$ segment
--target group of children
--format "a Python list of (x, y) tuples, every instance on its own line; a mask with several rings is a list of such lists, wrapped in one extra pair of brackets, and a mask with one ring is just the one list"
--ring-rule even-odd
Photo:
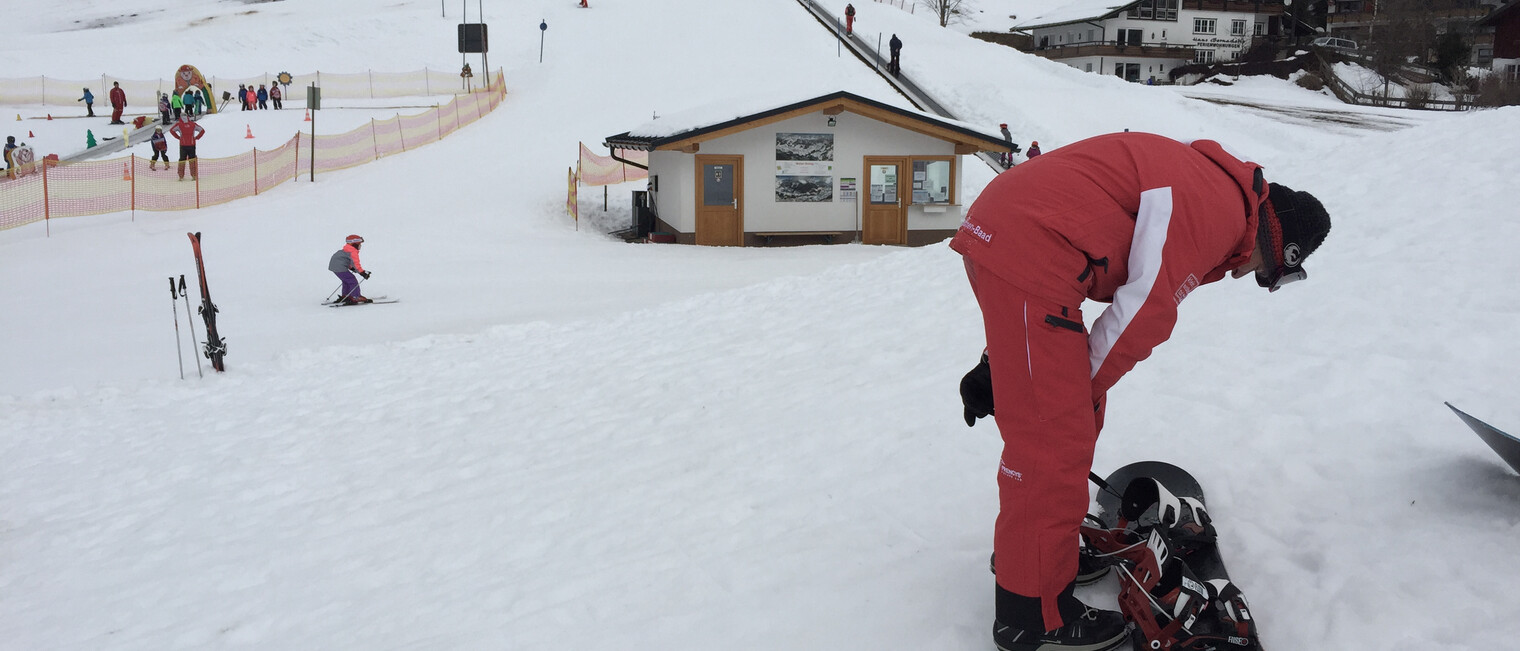
[(274, 84), (272, 88), (268, 89), (261, 83), (255, 91), (252, 85), (240, 84), (236, 97), (240, 100), (241, 110), (268, 110), (268, 101), (273, 100), (275, 110), (282, 110), (282, 93), (278, 84)]
[(206, 100), (199, 89), (192, 88), (179, 93), (159, 94), (158, 109), (161, 115), (162, 124), (166, 126), (171, 124), (171, 114), (173, 121), (178, 121), (182, 115), (187, 115), (193, 118), (205, 113)]

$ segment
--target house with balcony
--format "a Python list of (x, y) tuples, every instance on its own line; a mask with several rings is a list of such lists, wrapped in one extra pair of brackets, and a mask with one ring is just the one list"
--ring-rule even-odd
[(1520, 0), (1512, 0), (1498, 8), (1477, 22), (1475, 26), (1482, 29), (1491, 30), (1492, 42), (1492, 69), (1502, 74), (1511, 82), (1520, 82)]
[[(1473, 47), (1471, 64), (1487, 68), (1494, 61), (1495, 37), (1492, 23), (1482, 20), (1505, 4), (1503, 0), (1424, 0), (1412, 14), (1406, 8), (1401, 14), (1429, 23), (1433, 34), (1440, 35), (1452, 32), (1462, 34)], [(1387, 0), (1331, 0), (1327, 3), (1324, 27), (1330, 35), (1355, 41), (1365, 47), (1375, 44), (1379, 27), (1388, 25), (1392, 17), (1389, 12), (1398, 8), (1381, 6)]]
[(1159, 82), (1169, 79), (1170, 70), (1191, 63), (1207, 63), (1236, 60), (1252, 45), (1254, 38), (1267, 36), (1275, 32), (1285, 5), (1279, 0), (1076, 0), (1066, 5), (1014, 27), (1013, 32), (1029, 35), (1032, 45), (1028, 52), (1090, 72), (1115, 75), (1134, 82)]

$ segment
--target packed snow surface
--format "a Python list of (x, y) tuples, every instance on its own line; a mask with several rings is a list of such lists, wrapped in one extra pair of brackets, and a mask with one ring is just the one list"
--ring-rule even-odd
[[(581, 223), (564, 215), (565, 178), (578, 146), (728, 96), (812, 97), (819, 86), (904, 102), (794, 1), (590, 0), (482, 3), (510, 92), (497, 112), (437, 144), (207, 210), (77, 217), (0, 233), (0, 649), (990, 649), (993, 579), (988, 573), (1000, 443), (991, 421), (965, 428), (956, 386), (983, 348), (982, 323), (957, 255), (942, 245), (913, 249), (855, 245), (729, 249), (622, 243), (603, 234), (627, 222), (630, 185), (580, 191)], [(901, 36), (904, 72), (968, 123), (1051, 149), (1125, 127), (1184, 139), (1217, 138), (1265, 165), (1268, 178), (1319, 195), (1336, 221), (1328, 241), (1307, 263), (1311, 278), (1269, 296), (1250, 281), (1224, 281), (1190, 295), (1173, 336), (1113, 389), (1095, 470), (1156, 458), (1189, 468), (1206, 486), (1225, 554), (1271, 649), (1503, 649), (1519, 636), (1520, 479), (1440, 403), (1445, 400), (1511, 433), (1520, 429), (1515, 180), (1520, 171), (1520, 109), (1453, 114), (1354, 109), (1273, 79), (1198, 89), (1137, 86), (1018, 53), (883, 4), (859, 1), (858, 32)], [(454, 65), (459, 3), (82, 1), (7, 6), (0, 69), (11, 75), (156, 77), (186, 62), (226, 77), (281, 70), (398, 71)], [(179, 377), (164, 278), (195, 273), (186, 232), (203, 232), (208, 277), (230, 347), (227, 374)], [(326, 261), (350, 232), (365, 235), (366, 293), (402, 298), (394, 305), (331, 309), (318, 304), (336, 285)], [(207, 118), (211, 138), (243, 138), (244, 122), (235, 113)], [(970, 157), (963, 159), (968, 203), (994, 174)], [(988, 0), (984, 11), (1034, 16), (1052, 5)], [(1114, 608), (1112, 577), (1081, 596)]]

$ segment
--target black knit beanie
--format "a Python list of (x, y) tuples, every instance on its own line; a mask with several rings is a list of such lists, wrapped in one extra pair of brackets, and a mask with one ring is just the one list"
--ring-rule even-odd
[(1259, 240), (1264, 251), (1270, 251), (1277, 265), (1291, 269), (1298, 269), (1306, 257), (1316, 250), (1326, 237), (1331, 227), (1330, 219), (1321, 203), (1308, 192), (1294, 190), (1276, 183), (1270, 183), (1268, 200), (1270, 210), (1264, 212), (1259, 222)]

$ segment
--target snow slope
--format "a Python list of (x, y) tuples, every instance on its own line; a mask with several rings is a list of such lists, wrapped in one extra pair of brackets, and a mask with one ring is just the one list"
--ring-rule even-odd
[[(789, 98), (829, 86), (901, 103), (790, 0), (716, 4), (691, 0), (594, 0), (589, 11), (560, 0), (485, 6), (511, 92), (496, 114), (433, 146), (206, 211), (79, 218), (0, 232), (0, 628), (0, 649), (350, 648), (355, 649), (737, 648), (990, 649), (992, 578), (988, 571), (999, 443), (991, 423), (964, 429), (955, 385), (982, 348), (980, 318), (953, 251), (853, 246), (731, 250), (615, 243), (590, 227), (614, 223), (631, 187), (612, 189), (612, 214), (574, 226), (562, 215), (563, 179), (576, 147), (714, 98), (772, 89)], [(1249, 281), (1225, 281), (1191, 295), (1172, 339), (1114, 388), (1096, 470), (1156, 457), (1192, 468), (1208, 489), (1230, 563), (1273, 649), (1497, 649), (1520, 633), (1511, 542), (1520, 531), (1520, 480), (1439, 403), (1445, 399), (1511, 433), (1520, 428), (1510, 381), (1519, 362), (1511, 193), (1520, 110), (1421, 115), (1363, 130), (1193, 99), (1186, 90), (1132, 86), (966, 38), (913, 15), (882, 15), (866, 24), (904, 37), (904, 70), (971, 123), (1004, 123), (1049, 149), (1125, 126), (1183, 138), (1220, 137), (1265, 163), (1269, 178), (1316, 192), (1335, 216), (1335, 231), (1308, 264), (1311, 280), (1269, 296)], [(263, 33), (294, 69), (414, 68), (449, 64), (453, 27), (430, 2), (222, 2), (195, 9), (148, 0), (9, 8), (0, 68), (87, 77), (108, 57), (119, 74), (148, 76), (183, 62), (119, 44), (166, 39), (206, 44), (202, 67), (261, 73), (234, 44)], [(209, 274), (231, 345), (226, 376), (177, 379), (162, 277), (192, 272), (185, 231), (205, 232)], [(314, 305), (334, 284), (324, 262), (349, 231), (366, 235), (367, 289), (404, 298), (396, 305), (333, 310)], [(1264, 82), (1238, 98), (1323, 109), (1322, 101)], [(55, 32), (70, 20), (128, 11), (152, 15), (114, 28)], [(1112, 578), (1083, 596), (1111, 608)], [(966, 165), (972, 198), (992, 173)], [(581, 209), (596, 215), (600, 197), (585, 189)], [(538, 20), (551, 26), (538, 64)], [(67, 54), (40, 59), (41, 41)]]

